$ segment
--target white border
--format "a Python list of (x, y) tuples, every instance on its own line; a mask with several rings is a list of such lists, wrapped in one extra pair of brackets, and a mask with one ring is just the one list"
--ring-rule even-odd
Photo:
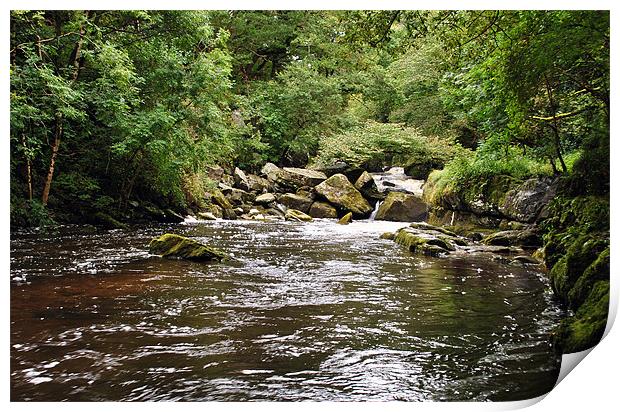
[[(8, 61), (9, 37), (8, 10), (13, 9), (195, 9), (362, 9), (605, 9), (612, 11), (612, 108), (615, 104), (617, 95), (617, 37), (614, 32), (618, 27), (618, 2), (593, 0), (587, 2), (574, 0), (552, 1), (533, 0), (511, 1), (449, 1), (445, 0), (399, 1), (329, 1), (323, 0), (296, 2), (254, 0), (250, 1), (219, 0), (203, 1), (177, 0), (173, 2), (134, 0), (83, 1), (73, 0), (50, 1), (36, 0), (15, 1), (11, 0), (2, 3), (3, 16), (1, 22), (3, 63), (0, 68), (4, 97), (2, 101), (4, 106), (2, 127), (5, 149), (0, 151), (3, 183), (1, 188), (4, 200), (0, 217), (5, 236), (2, 240), (2, 261), (6, 269), (2, 295), (5, 303), (2, 318), (5, 327), (2, 357), (4, 383), (1, 390), (4, 405), (16, 410), (65, 409), (83, 409), (106, 410), (110, 407), (131, 410), (182, 408), (189, 410), (203, 410), (207, 408), (218, 411), (231, 409), (284, 411), (321, 409), (340, 410), (351, 407), (375, 410), (387, 408), (396, 411), (409, 411), (411, 407), (436, 410), (478, 411), (483, 410), (509, 410), (533, 405), (530, 409), (544, 411), (557, 408), (564, 411), (611, 410), (617, 403), (618, 351), (620, 339), (616, 328), (610, 330), (613, 320), (608, 323), (608, 336), (587, 355), (588, 360), (566, 376), (564, 380), (545, 397), (519, 402), (497, 403), (369, 403), (320, 403), (222, 403), (176, 403), (172, 405), (168, 403), (72, 403), (68, 404), (48, 403), (9, 403), (10, 316), (9, 261), (9, 93)], [(617, 312), (619, 291), (617, 273), (620, 266), (617, 262), (615, 231), (612, 231), (612, 251), (611, 268), (612, 278), (610, 315), (614, 318)], [(618, 168), (614, 166), (613, 160), (618, 158), (618, 145), (611, 138), (611, 182), (618, 181)], [(564, 355), (563, 370), (570, 363), (574, 366), (585, 354)], [(612, 205), (618, 204), (617, 186), (612, 185), (611, 195)], [(618, 215), (612, 206), (611, 211), (612, 229), (617, 227)], [(617, 130), (617, 120), (612, 114), (611, 135)]]

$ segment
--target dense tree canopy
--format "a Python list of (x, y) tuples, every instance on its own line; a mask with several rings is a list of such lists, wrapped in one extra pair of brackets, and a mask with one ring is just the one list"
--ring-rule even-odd
[[(571, 173), (574, 164), (594, 161), (603, 184), (592, 185), (592, 190), (608, 191), (609, 104), (609, 12), (590, 11), (46, 11), (12, 11), (11, 16), (11, 199), (13, 223), (38, 224), (52, 210), (59, 219), (68, 205), (89, 213), (98, 210), (123, 210), (132, 199), (147, 200), (183, 210), (209, 186), (204, 167), (215, 164), (235, 165), (254, 171), (267, 161), (295, 166), (340, 160), (355, 141), (357, 157), (406, 164), (410, 156), (420, 156), (421, 142), (454, 149), (427, 151), (461, 172), (538, 174)], [(377, 156), (359, 153), (365, 147), (388, 155)]]

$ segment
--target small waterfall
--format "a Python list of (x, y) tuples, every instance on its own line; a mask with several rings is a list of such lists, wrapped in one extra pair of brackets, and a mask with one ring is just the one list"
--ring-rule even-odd
[(377, 202), (374, 209), (369, 218), (370, 221), (374, 221), (377, 213), (380, 207), (380, 205), (384, 202), (382, 201), (377, 201)]

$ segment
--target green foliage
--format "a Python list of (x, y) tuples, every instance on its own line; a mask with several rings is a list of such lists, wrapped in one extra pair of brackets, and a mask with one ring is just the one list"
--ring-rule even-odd
[(417, 129), (394, 123), (379, 123), (372, 121), (368, 121), (363, 124), (339, 134), (327, 136), (321, 140), (319, 153), (313, 162), (318, 165), (326, 166), (338, 161), (343, 161), (354, 167), (365, 167), (393, 165), (400, 165), (405, 166), (410, 158), (423, 159), (438, 159), (445, 162), (454, 157), (460, 152), (464, 150), (448, 140), (436, 137), (428, 137), (421, 135)]

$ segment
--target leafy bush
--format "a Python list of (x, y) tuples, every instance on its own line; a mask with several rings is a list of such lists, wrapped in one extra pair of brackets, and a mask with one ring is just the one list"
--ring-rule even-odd
[(341, 133), (324, 137), (320, 142), (319, 152), (313, 162), (318, 166), (327, 166), (336, 161), (343, 161), (352, 166), (366, 168), (373, 165), (385, 166), (389, 165), (404, 166), (413, 158), (420, 159), (436, 159), (445, 162), (453, 158), (460, 152), (466, 150), (446, 139), (437, 137), (428, 137), (421, 135), (417, 129), (394, 123), (380, 123), (369, 121), (356, 127)]

